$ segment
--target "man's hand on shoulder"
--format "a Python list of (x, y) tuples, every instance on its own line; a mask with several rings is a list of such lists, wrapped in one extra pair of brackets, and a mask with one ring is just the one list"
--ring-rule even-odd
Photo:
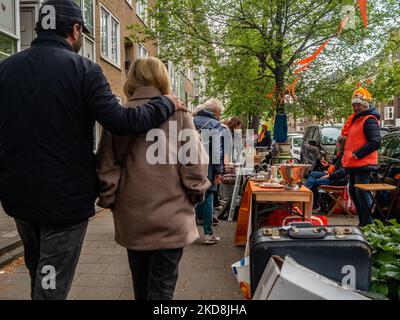
[(175, 110), (178, 111), (180, 110), (181, 111), (187, 112), (188, 110), (186, 105), (183, 101), (179, 100), (177, 96), (175, 95), (166, 95), (166, 97), (173, 101), (173, 102), (175, 106)]

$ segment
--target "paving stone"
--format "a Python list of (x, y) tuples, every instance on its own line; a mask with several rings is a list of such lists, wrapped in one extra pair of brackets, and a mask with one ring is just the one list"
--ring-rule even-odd
[(103, 264), (93, 263), (86, 264), (80, 263), (82, 264), (78, 264), (76, 271), (77, 274), (83, 273), (90, 274), (99, 274), (103, 272), (108, 266), (107, 264)]
[(84, 287), (106, 287), (110, 285), (112, 281), (113, 276), (111, 275), (99, 274), (80, 274), (76, 279), (73, 284), (73, 286)]
[(105, 274), (122, 275), (131, 275), (131, 271), (128, 264), (111, 264), (107, 266), (107, 268), (101, 273)]
[(3, 300), (7, 300), (11, 299), (16, 300), (16, 299), (21, 300), (30, 300), (30, 297), (31, 289), (29, 284), (8, 285), (2, 284), (0, 286), (0, 299)]
[(130, 288), (125, 288), (122, 293), (120, 297), (119, 296), (119, 300), (134, 300), (134, 294), (133, 287), (128, 287)]
[(104, 256), (100, 255), (82, 254), (79, 259), (79, 263), (82, 264), (98, 263), (100, 261), (99, 260)]
[(123, 254), (119, 255), (102, 255), (100, 259), (97, 261), (98, 263), (115, 264), (120, 264), (118, 263), (124, 264), (128, 264), (128, 257), (125, 251)]
[(130, 275), (112, 275), (112, 277), (111, 281), (108, 286), (111, 287), (115, 287), (126, 288), (133, 287), (132, 278), (132, 276)]
[(30, 284), (30, 277), (28, 273), (13, 273), (11, 274), (10, 274), (1, 280), (1, 286), (6, 285), (23, 285)]
[(125, 252), (125, 250), (124, 249), (120, 247), (115, 247), (117, 248), (97, 248), (92, 252), (93, 254), (106, 255), (119, 255)]
[(81, 292), (77, 298), (77, 300), (116, 300), (120, 297), (124, 290), (124, 288), (120, 288), (100, 287), (89, 287), (87, 288)]
[(86, 289), (86, 287), (82, 287), (76, 286), (73, 285), (69, 293), (67, 301), (68, 300), (76, 300), (81, 293)]

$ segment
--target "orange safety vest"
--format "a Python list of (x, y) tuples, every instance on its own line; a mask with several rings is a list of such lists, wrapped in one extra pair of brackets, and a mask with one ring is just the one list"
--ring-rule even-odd
[(349, 169), (354, 168), (358, 168), (366, 166), (376, 166), (378, 163), (378, 152), (377, 150), (373, 152), (365, 157), (357, 160), (353, 158), (352, 154), (363, 146), (368, 143), (367, 139), (364, 133), (364, 125), (367, 120), (371, 118), (376, 119), (373, 115), (369, 115), (360, 118), (353, 122), (348, 131), (348, 136), (346, 141), (344, 154), (343, 159), (343, 167)]

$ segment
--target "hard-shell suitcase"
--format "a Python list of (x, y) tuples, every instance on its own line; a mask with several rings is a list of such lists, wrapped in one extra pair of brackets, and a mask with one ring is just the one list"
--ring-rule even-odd
[(270, 258), (275, 255), (284, 258), (289, 255), (299, 264), (341, 284), (344, 279), (348, 280), (354, 284), (356, 290), (366, 291), (369, 289), (372, 264), (372, 251), (361, 230), (355, 227), (313, 227), (306, 223), (280, 228), (262, 228), (255, 231), (250, 238), (250, 269), (252, 293), (254, 293)]

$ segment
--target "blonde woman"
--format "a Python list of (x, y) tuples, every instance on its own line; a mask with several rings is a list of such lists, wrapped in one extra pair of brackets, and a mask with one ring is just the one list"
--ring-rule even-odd
[[(166, 160), (171, 161), (168, 155), (173, 147), (166, 144), (171, 138), (174, 142), (181, 131), (189, 128), (194, 133), (190, 137), (196, 139), (199, 157), (204, 156), (205, 152), (199, 140), (190, 113), (180, 111), (160, 127), (161, 131), (153, 133), (159, 136), (158, 141), (147, 141), (145, 135), (140, 136), (120, 138), (104, 132), (99, 148), (97, 164), (100, 186), (100, 195), (98, 204), (102, 207), (112, 209), (115, 225), (116, 241), (128, 250), (128, 255), (136, 300), (172, 300), (178, 276), (178, 267), (184, 248), (197, 240), (199, 236), (195, 218), (194, 204), (202, 201), (206, 191), (210, 185), (207, 178), (207, 166), (200, 163), (181, 164), (179, 160), (171, 163), (154, 163), (159, 155), (167, 154)], [(171, 93), (171, 84), (166, 67), (159, 59), (153, 57), (135, 60), (132, 64), (124, 90), (128, 100), (126, 108), (135, 108), (153, 97)], [(157, 142), (157, 152), (150, 152)]]

